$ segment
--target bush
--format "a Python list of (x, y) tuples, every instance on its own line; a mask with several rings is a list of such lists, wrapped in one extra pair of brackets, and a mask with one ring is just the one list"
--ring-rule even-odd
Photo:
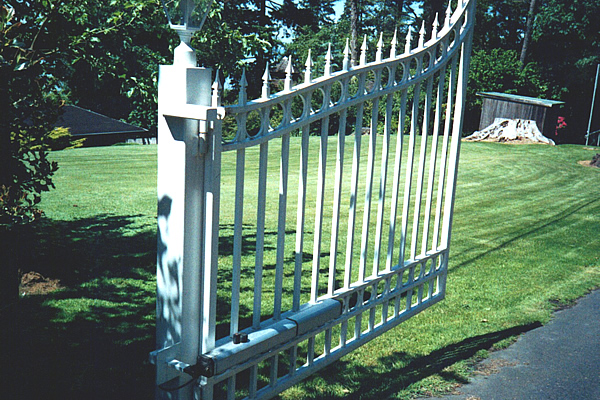
[(482, 101), (476, 94), (480, 92), (496, 92), (536, 97), (545, 96), (548, 90), (548, 85), (541, 77), (538, 65), (532, 62), (522, 67), (516, 50), (495, 49), (474, 51), (471, 58), (471, 63), (464, 123), (464, 132), (471, 132), (478, 129), (479, 120), (481, 111)]

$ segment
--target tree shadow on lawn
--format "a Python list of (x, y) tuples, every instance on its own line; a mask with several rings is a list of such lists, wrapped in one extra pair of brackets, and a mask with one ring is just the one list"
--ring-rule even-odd
[[(596, 198), (593, 199), (574, 203), (565, 209), (549, 217), (539, 220), (535, 222), (522, 225), (515, 225), (515, 229), (497, 236), (488, 240), (496, 245), (490, 247), (474, 246), (465, 250), (461, 253), (453, 253), (451, 257), (456, 258), (468, 255), (468, 258), (458, 264), (450, 266), (451, 271), (455, 272), (482, 259), (488, 255), (506, 248), (512, 244), (520, 240), (546, 231), (557, 230), (557, 228), (573, 223), (569, 218), (577, 214), (582, 210), (591, 206), (596, 206), (600, 199)], [(557, 238), (556, 241), (561, 241), (561, 238)], [(480, 249), (486, 249), (482, 253)], [(594, 215), (592, 210), (590, 215)]]
[(468, 360), (474, 357), (478, 351), (490, 349), (493, 345), (505, 339), (516, 336), (542, 326), (540, 322), (536, 322), (465, 339), (461, 341), (436, 350), (426, 355), (413, 355), (402, 352), (395, 352), (390, 355), (379, 359), (378, 364), (384, 366), (385, 372), (377, 372), (382, 369), (356, 362), (340, 360), (318, 373), (315, 378), (326, 382), (325, 386), (342, 385), (348, 392), (341, 396), (331, 392), (324, 394), (322, 389), (323, 385), (319, 384), (319, 389), (314, 389), (310, 384), (306, 386), (306, 398), (315, 399), (383, 399), (394, 398), (395, 394), (426, 378), (437, 374), (446, 382), (462, 384), (468, 383), (462, 376), (450, 371), (445, 371), (446, 368), (458, 362)]
[[(66, 289), (43, 296), (24, 296), (18, 303), (0, 308), (1, 339), (5, 346), (2, 365), (7, 380), (3, 391), (7, 398), (34, 399), (111, 399), (152, 398), (154, 394), (154, 368), (148, 362), (148, 353), (155, 348), (155, 301), (156, 233), (154, 224), (140, 225), (140, 216), (127, 217), (103, 215), (97, 217), (68, 221), (44, 221), (37, 226), (20, 229), (11, 242), (0, 237), (1, 243), (20, 243), (12, 251), (17, 251), (20, 269), (39, 271), (42, 275), (60, 279)], [(479, 350), (489, 348), (496, 342), (532, 329), (538, 325), (526, 325), (467, 339), (423, 356), (398, 352), (379, 360), (382, 365), (393, 366), (382, 372), (341, 359), (315, 376), (331, 385), (342, 385), (351, 391), (342, 398), (385, 398), (431, 375), (438, 374), (445, 380), (462, 382), (461, 378), (443, 369), (459, 361), (469, 359)], [(324, 399), (333, 397), (307, 385), (306, 389), (311, 398)]]
[(0, 309), (1, 339), (4, 346), (2, 368), (6, 375), (3, 391), (7, 398), (34, 399), (112, 399), (153, 398), (154, 370), (148, 363), (148, 353), (155, 348), (155, 303), (156, 233), (137, 216), (128, 217), (101, 215), (96, 217), (69, 221), (45, 220), (35, 226), (21, 227), (11, 232), (13, 239), (0, 238), (3, 244), (13, 243), (11, 251), (22, 271), (36, 271), (44, 276), (59, 279), (63, 289), (46, 295), (23, 296), (15, 303)]

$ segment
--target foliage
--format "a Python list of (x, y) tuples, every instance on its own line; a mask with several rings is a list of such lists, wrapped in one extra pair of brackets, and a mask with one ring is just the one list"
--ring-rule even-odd
[(30, 24), (10, 7), (2, 3), (0, 10), (0, 91), (2, 95), (0, 99), (0, 184), (0, 224), (26, 223), (38, 219), (41, 214), (37, 207), (41, 193), (53, 187), (52, 176), (57, 169), (57, 164), (48, 159), (48, 145), (47, 135), (58, 114), (59, 100), (54, 91), (54, 80), (47, 72), (48, 58), (52, 56), (51, 51), (39, 50), (36, 44), (37, 35), (42, 28), (45, 20), (34, 21)]
[(472, 53), (469, 84), (467, 88), (467, 99), (465, 121), (465, 131), (471, 131), (477, 129), (479, 116), (482, 102), (480, 97), (476, 96), (477, 93), (490, 91), (536, 97), (547, 95), (548, 85), (541, 76), (538, 65), (534, 62), (530, 62), (522, 69), (519, 63), (519, 56), (516, 50), (504, 50), (500, 48), (495, 48), (490, 50), (476, 50)]
[[(539, 96), (564, 101), (566, 106), (562, 112), (569, 124), (569, 129), (574, 136), (569, 139), (580, 142), (583, 138), (588, 116), (596, 67), (600, 60), (600, 32), (597, 28), (600, 24), (600, 2), (593, 0), (539, 0), (533, 26), (532, 40), (528, 47), (527, 59), (533, 62), (524, 66), (524, 75), (516, 78), (515, 85), (499, 85), (502, 90), (516, 90), (518, 94)], [(471, 120), (476, 119), (474, 92), (483, 91), (485, 86), (498, 85), (498, 73), (502, 79), (514, 73), (513, 56), (510, 57), (511, 62), (503, 62), (493, 58), (493, 54), (504, 54), (508, 51), (520, 51), (522, 47), (529, 1), (519, 0), (479, 0), (477, 4), (477, 20), (474, 38), (474, 63), (493, 67), (492, 72), (484, 79), (480, 79), (478, 69), (474, 66), (471, 74), (469, 103), (473, 114), (467, 117)], [(486, 53), (491, 59), (480, 63)]]
[(542, 75), (549, 81), (549, 96), (566, 102), (564, 113), (569, 124), (568, 129), (581, 141), (586, 130), (593, 90), (596, 67), (600, 62), (600, 2), (593, 0), (546, 0), (541, 2), (535, 22), (531, 48), (531, 57), (539, 63)]
[(75, 148), (82, 147), (86, 139), (84, 138), (78, 139), (74, 139), (70, 133), (69, 128), (59, 127), (55, 127), (48, 135), (49, 146), (51, 150), (59, 150)]

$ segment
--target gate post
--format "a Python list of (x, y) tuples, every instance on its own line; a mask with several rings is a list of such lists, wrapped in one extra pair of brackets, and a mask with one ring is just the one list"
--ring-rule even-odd
[[(157, 184), (158, 213), (157, 252), (157, 308), (156, 315), (157, 337), (157, 351), (152, 354), (157, 367), (157, 386), (180, 376), (175, 369), (166, 367), (166, 363), (173, 358), (190, 365), (196, 364), (200, 349), (201, 335), (200, 328), (201, 308), (202, 266), (201, 242), (204, 216), (204, 172), (205, 160), (199, 135), (199, 121), (164, 116), (166, 110), (187, 104), (211, 106), (211, 70), (196, 67), (195, 52), (183, 41), (175, 51), (174, 65), (163, 65), (159, 66), (158, 99), (158, 161)], [(199, 396), (192, 383), (180, 390), (167, 391), (157, 388), (156, 399), (190, 399)], [(184, 384), (186, 378), (182, 378), (180, 384)]]

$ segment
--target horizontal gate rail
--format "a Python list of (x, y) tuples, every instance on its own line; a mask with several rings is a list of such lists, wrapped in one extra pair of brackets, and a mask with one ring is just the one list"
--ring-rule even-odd
[[(165, 104), (160, 111), (169, 127), (181, 121), (196, 121), (199, 138), (186, 141), (190, 156), (200, 160), (193, 179), (202, 181), (199, 199), (188, 206), (199, 210), (185, 224), (186, 244), (183, 267), (201, 270), (197, 306), (190, 306), (184, 283), (181, 302), (185, 311), (198, 314), (189, 320), (183, 315), (179, 329), (165, 348), (154, 353), (154, 361), (159, 367), (159, 384), (187, 374), (199, 379), (192, 390), (203, 399), (268, 399), (444, 298), (466, 86), (475, 12), (475, 0), (459, 0), (455, 10), (449, 5), (440, 26), (437, 16), (428, 34), (423, 23), (414, 48), (411, 28), (405, 39), (404, 52), (399, 55), (396, 33), (390, 44), (388, 56), (383, 57), (384, 45), (380, 35), (373, 62), (367, 62), (367, 37), (363, 42), (359, 65), (350, 66), (348, 45), (339, 71), (334, 71), (330, 45), (322, 77), (313, 78), (311, 52), (305, 64), (304, 83), (292, 84), (292, 60), (289, 56), (282, 91), (271, 95), (272, 82), (267, 64), (260, 99), (247, 100), (245, 72), (240, 79), (238, 104), (222, 106), (220, 78), (217, 73), (210, 100), (193, 104)], [(190, 337), (190, 322), (199, 324), (196, 347), (183, 342)], [(198, 352), (198, 361), (182, 360), (182, 347)]]

